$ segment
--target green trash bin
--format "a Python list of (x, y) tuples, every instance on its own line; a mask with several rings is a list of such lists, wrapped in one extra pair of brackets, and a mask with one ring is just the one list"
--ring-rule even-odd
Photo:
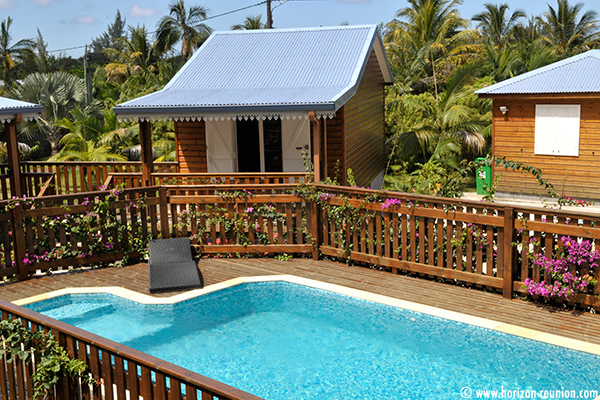
[[(481, 165), (476, 172), (476, 184), (477, 194), (482, 195), (487, 194), (484, 187), (489, 188), (491, 184), (492, 180), (491, 173), (491, 166)], [(477, 158), (476, 161), (478, 162), (482, 162), (486, 160), (485, 158)]]

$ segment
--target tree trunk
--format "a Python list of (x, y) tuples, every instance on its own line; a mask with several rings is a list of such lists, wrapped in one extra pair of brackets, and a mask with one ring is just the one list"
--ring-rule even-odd
[(50, 145), (51, 149), (51, 156), (54, 156), (58, 154), (59, 150), (59, 140), (49, 140)]

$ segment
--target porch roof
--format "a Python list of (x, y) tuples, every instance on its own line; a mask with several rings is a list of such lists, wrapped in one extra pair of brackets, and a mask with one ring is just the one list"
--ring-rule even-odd
[(475, 93), (488, 96), (501, 95), (530, 94), (589, 93), (600, 93), (600, 81), (598, 77), (600, 70), (600, 50), (591, 50), (586, 52), (506, 80), (476, 91)]
[(22, 115), (24, 119), (35, 119), (42, 111), (42, 106), (40, 105), (3, 97), (0, 97), (0, 123), (10, 122), (18, 115)]
[(376, 26), (341, 26), (325, 28), (308, 28), (217, 32), (212, 35), (175, 76), (163, 90), (117, 105), (113, 110), (122, 118), (143, 119), (166, 118), (208, 118), (228, 116), (265, 116), (314, 111), (323, 114), (332, 114), (355, 94), (370, 55), (374, 49), (385, 83), (392, 83), (392, 76)]

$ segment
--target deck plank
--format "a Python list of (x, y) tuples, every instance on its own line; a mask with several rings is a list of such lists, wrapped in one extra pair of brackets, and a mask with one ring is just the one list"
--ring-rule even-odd
[[(335, 284), (476, 316), (525, 327), (592, 343), (600, 344), (600, 315), (579, 311), (546, 306), (517, 299), (505, 299), (499, 294), (403, 275), (397, 275), (386, 272), (329, 261), (297, 258), (286, 261), (269, 258), (203, 258), (198, 263), (206, 286), (242, 276), (276, 275), (288, 274)], [(106, 268), (76, 271), (36, 277), (25, 282), (11, 282), (0, 285), (0, 298), (12, 301), (68, 287), (86, 287), (119, 286), (149, 295), (147, 264), (139, 264), (121, 268)], [(181, 292), (152, 294), (156, 297), (168, 297)]]

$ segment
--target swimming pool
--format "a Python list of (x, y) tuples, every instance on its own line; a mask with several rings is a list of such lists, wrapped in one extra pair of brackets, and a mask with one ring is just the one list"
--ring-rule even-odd
[(30, 304), (26, 307), (153, 355), (267, 399), (460, 399), (462, 388), (520, 390), (596, 389), (600, 387), (600, 357), (436, 317), (292, 283), (276, 281), (241, 284), (173, 304), (155, 305), (143, 304), (108, 294), (72, 294)]

